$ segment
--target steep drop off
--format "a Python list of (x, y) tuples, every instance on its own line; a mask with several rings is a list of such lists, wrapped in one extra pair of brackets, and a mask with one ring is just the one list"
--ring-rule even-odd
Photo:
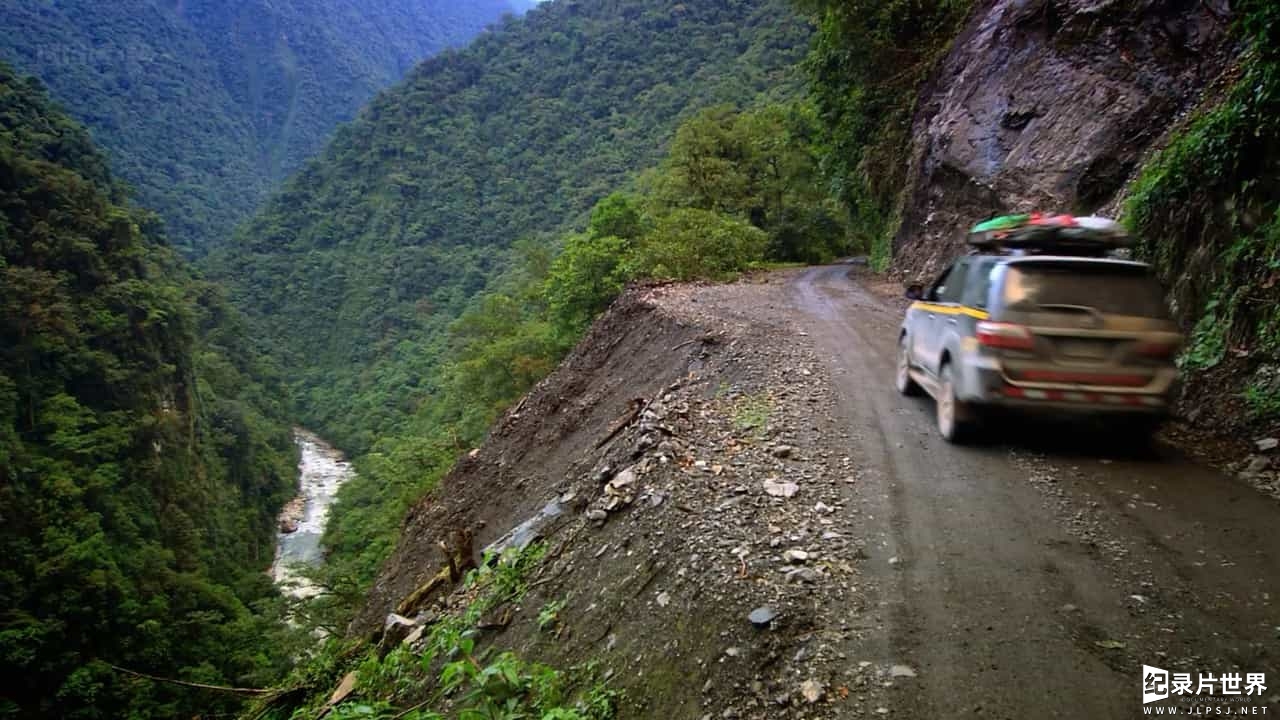
[(234, 287), (239, 302), (281, 346), (280, 360), (297, 373), (299, 396), (307, 422), (344, 449), (359, 453), (430, 399), (447, 327), (508, 263), (507, 250), (516, 240), (553, 233), (581, 223), (593, 203), (660, 158), (677, 122), (701, 107), (719, 102), (746, 103), (761, 95), (786, 96), (796, 90), (790, 69), (802, 55), (809, 30), (784, 1), (678, 3), (665, 0), (619, 0), (615, 2), (561, 2), (546, 4), (461, 51), (436, 57), (420, 66), (403, 85), (381, 95), (355, 122), (341, 130), (325, 153), (297, 176), (211, 265)]
[[(862, 469), (849, 459), (849, 425), (834, 413), (834, 380), (792, 310), (792, 271), (725, 285), (642, 285), (628, 290), (594, 325), (566, 360), (492, 427), (489, 437), (408, 513), (401, 538), (353, 626), (355, 634), (382, 638), (386, 668), (404, 668), (395, 687), (380, 683), (378, 666), (366, 662), (355, 681), (357, 702), (391, 701), (381, 718), (435, 696), (439, 684), (430, 671), (430, 638), (476, 599), (466, 583), (427, 585), (447, 563), (438, 543), (454, 544), (457, 531), (472, 532), (476, 561), (486, 549), (543, 543), (517, 597), (500, 602), (474, 624), (464, 624), (482, 662), (503, 651), (565, 669), (592, 662), (624, 695), (615, 718), (779, 717), (834, 718), (856, 703), (847, 690), (856, 686), (859, 703), (882, 704), (889, 665), (858, 666), (855, 660), (880, 656), (847, 655), (850, 634), (835, 630), (869, 601), (861, 587), (861, 560), (882, 550), (858, 528), (864, 516), (847, 491)], [(395, 610), (426, 629), (401, 645), (407, 626), (382, 633), (387, 614)], [(812, 705), (797, 690), (805, 679), (826, 688), (832, 702)], [(772, 608), (777, 620), (754, 626), (746, 617), (761, 604)], [(804, 548), (808, 562), (781, 560), (776, 555)], [(767, 489), (798, 482), (786, 498)], [(451, 700), (444, 697), (427, 706), (442, 711)], [(847, 703), (835, 693), (845, 683)]]
[[(904, 398), (890, 385), (904, 300), (890, 287), (842, 264), (760, 275), (734, 283), (633, 287), (600, 318), (565, 362), (496, 423), (485, 441), (414, 507), (354, 629), (378, 639), (381, 649), (354, 674), (356, 702), (388, 701), (379, 717), (390, 718), (436, 693), (442, 682), (432, 670), (441, 635), (466, 633), (481, 664), (505, 650), (564, 669), (593, 661), (625, 695), (617, 718), (944, 718), (962, 714), (1009, 718), (1055, 713), (1065, 706), (1095, 719), (1131, 717), (1144, 656), (1167, 658), (1171, 664), (1255, 667), (1269, 676), (1278, 666), (1266, 638), (1275, 629), (1271, 599), (1280, 587), (1280, 506), (1232, 479), (1176, 456), (1155, 457), (1105, 432), (1023, 423), (985, 445), (958, 449), (938, 436), (931, 400)], [(516, 591), (475, 613), (472, 582), (449, 582), (443, 542), (455, 553), (458, 530), (475, 533), (463, 556), (479, 562), (482, 552), (534, 542), (522, 568), (494, 559), (491, 577), (518, 575)], [(316, 695), (327, 698), (342, 674), (336, 671)], [(1250, 699), (1274, 713), (1280, 696)], [(451, 697), (484, 694), (478, 682)]]
[(0, 692), (0, 717), (161, 718), (235, 710), (237, 701), (133, 679), (110, 666), (193, 681), (232, 684), (272, 682), (288, 664), (290, 651), (277, 615), (260, 612), (275, 594), (263, 571), (272, 561), (275, 511), (292, 492), (294, 454), (276, 377), (245, 340), (243, 320), (227, 306), (219, 289), (194, 277), (163, 240), (156, 217), (132, 208), (84, 129), (51, 105), (37, 81), (18, 77), (0, 63), (0, 519), (0, 673), (11, 679)]
[(55, 1), (0, 3), (0, 57), (41, 78), (109, 153), (118, 174), (138, 188), (141, 201), (161, 213), (178, 245), (188, 253), (201, 252), (212, 242), (226, 238), (271, 187), (318, 150), (338, 123), (346, 121), (378, 90), (400, 79), (415, 62), (444, 49), (464, 43), (514, 8), (507, 0), (443, 0), (364, 3), (348, 0), (228, 3), (224, 0), (126, 0), (122, 2)]

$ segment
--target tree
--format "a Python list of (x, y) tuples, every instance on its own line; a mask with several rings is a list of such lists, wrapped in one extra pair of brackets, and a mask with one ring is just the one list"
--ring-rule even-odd
[(640, 273), (652, 277), (686, 280), (702, 277), (714, 279), (724, 279), (746, 268), (763, 257), (769, 239), (764, 232), (745, 222), (711, 211), (693, 208), (676, 209), (658, 220), (653, 231), (642, 240), (637, 249), (636, 267)]
[[(495, 28), (466, 47), (424, 60), (401, 85), (377, 97), (357, 119), (337, 132), (326, 152), (299, 172), (227, 245), (205, 261), (214, 278), (222, 280), (273, 346), (273, 358), (289, 371), (300, 402), (300, 420), (355, 457), (438, 397), (449, 326), (503, 275), (512, 241), (531, 237), (545, 243), (588, 228), (592, 207), (611, 192), (626, 187), (635, 171), (661, 161), (682, 118), (714, 102), (788, 96), (798, 92), (801, 78), (789, 71), (803, 56), (811, 30), (785, 0), (672, 4), (669, 0), (626, 0), (616, 3), (545, 3), (523, 20)], [(595, 236), (639, 236), (631, 229), (597, 230)], [(634, 223), (623, 202), (611, 222)]]
[(114, 159), (114, 171), (137, 188), (141, 202), (163, 216), (174, 243), (189, 255), (200, 255), (227, 238), (277, 184), (323, 148), (336, 125), (351, 118), (375, 93), (394, 83), (420, 59), (472, 39), (511, 9), (506, 0), (384, 0), (372, 5), (354, 0), (313, 0), (302, 4), (266, 1), (157, 3), (152, 0), (61, 0), (57, 2), (0, 2), (0, 55), (44, 80), (72, 115), (84, 122)]
[(292, 489), (293, 451), (282, 408), (265, 400), (271, 376), (237, 330), (235, 314), (179, 260), (158, 234), (155, 217), (129, 206), (85, 132), (50, 104), (38, 84), (21, 79), (0, 64), (0, 519), (0, 674), (15, 679), (0, 694), (0, 716), (72, 718), (157, 718), (236, 710), (235, 700), (197, 695), (186, 689), (137, 681), (114, 670), (113, 665), (178, 679), (217, 684), (273, 681), (288, 665), (290, 647), (278, 617), (250, 610), (275, 594), (262, 572), (273, 556), (274, 515)]
[[(619, 293), (625, 284), (627, 271), (625, 260), (631, 244), (621, 237), (611, 236), (597, 237), (590, 234), (570, 235), (552, 266), (544, 291), (552, 318), (560, 332), (568, 336), (577, 336)], [(601, 228), (610, 227), (611, 223), (600, 223)], [(638, 229), (638, 213), (633, 226)]]
[(805, 65), (810, 93), (822, 131), (821, 160), (836, 195), (847, 209), (853, 230), (870, 249), (877, 264), (887, 263), (896, 199), (905, 182), (906, 154), (917, 90), (967, 16), (973, 0), (796, 0), (798, 5), (814, 14), (820, 26)]
[(654, 200), (657, 213), (664, 207), (695, 208), (722, 213), (744, 220), (769, 234), (768, 256), (775, 260), (824, 262), (845, 249), (845, 230), (837, 204), (829, 196), (819, 170), (816, 142), (818, 130), (813, 110), (803, 103), (787, 104), (772, 104), (742, 112), (721, 105), (701, 112), (682, 125), (655, 181)]
[(598, 238), (613, 237), (625, 240), (635, 240), (645, 232), (645, 225), (640, 204), (637, 198), (627, 194), (616, 192), (607, 196), (596, 204), (591, 211), (588, 229), (590, 236)]

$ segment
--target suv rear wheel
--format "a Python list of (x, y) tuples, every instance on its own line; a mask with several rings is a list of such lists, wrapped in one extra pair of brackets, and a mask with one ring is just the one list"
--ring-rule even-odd
[(950, 363), (943, 365), (940, 373), (936, 403), (936, 416), (939, 432), (947, 442), (959, 444), (970, 440), (976, 431), (976, 425), (972, 415), (972, 410), (967, 404), (960, 401), (956, 396), (952, 367)]

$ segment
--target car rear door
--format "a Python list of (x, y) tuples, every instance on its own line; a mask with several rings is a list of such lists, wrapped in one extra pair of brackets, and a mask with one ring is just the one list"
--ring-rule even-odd
[(960, 319), (960, 310), (970, 263), (970, 258), (960, 258), (939, 279), (930, 291), (929, 327), (923, 338), (922, 364), (930, 373), (937, 374), (947, 337), (957, 332)]
[(1143, 264), (1066, 258), (1039, 258), (1008, 262), (1000, 268), (993, 320), (1024, 328), (1031, 335), (1027, 346), (1002, 351), (1005, 377), (1014, 384), (1118, 389), (1132, 392), (1162, 390), (1173, 380), (1173, 358), (1182, 339), (1175, 324), (1169, 317), (1161, 288)]

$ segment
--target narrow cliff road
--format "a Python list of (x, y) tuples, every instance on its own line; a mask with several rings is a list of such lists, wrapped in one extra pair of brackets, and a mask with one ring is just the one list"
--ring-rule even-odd
[[(1172, 448), (1144, 456), (1043, 426), (1012, 427), (996, 441), (970, 447), (949, 446), (936, 432), (931, 400), (899, 397), (892, 384), (900, 304), (846, 265), (756, 274), (732, 283), (675, 283), (633, 288), (606, 313), (563, 364), (492, 428), (488, 439), (416, 506), (356, 628), (369, 633), (443, 567), (438, 546), (460, 527), (474, 528), (477, 549), (537, 535), (549, 549), (526, 596), (485, 626), (484, 642), (561, 668), (597, 661), (629, 698), (619, 720), (797, 720), (1081, 717), (1110, 720), (1145, 716), (1141, 688), (1144, 665), (1201, 678), (1266, 673), (1266, 691), (1200, 707), (1280, 715), (1280, 503), (1238, 480), (1180, 458)], [(422, 621), (467, 607), (466, 587), (438, 600)], [(559, 628), (553, 638), (545, 623), (549, 607)]]
[(1099, 449), (1087, 440), (1043, 437), (1044, 430), (1028, 430), (1008, 443), (959, 448), (943, 442), (934, 428), (931, 400), (901, 398), (892, 387), (896, 333), (901, 314), (850, 279), (848, 266), (814, 268), (794, 277), (789, 288), (796, 323), (830, 367), (839, 419), (848, 426), (852, 446), (842, 449), (860, 469), (859, 482), (848, 487), (862, 533), (888, 562), (866, 562), (863, 590), (875, 596), (867, 611), (849, 621), (875, 630), (850, 643), (848, 656), (896, 656), (916, 671), (917, 692), (890, 695), (893, 716), (925, 718), (1130, 717), (1143, 715), (1139, 686), (1142, 664), (1190, 673), (1266, 672), (1269, 686), (1261, 701), (1274, 716), (1280, 691), (1280, 506), (1245, 485), (1162, 450), (1160, 457), (1135, 458)]

